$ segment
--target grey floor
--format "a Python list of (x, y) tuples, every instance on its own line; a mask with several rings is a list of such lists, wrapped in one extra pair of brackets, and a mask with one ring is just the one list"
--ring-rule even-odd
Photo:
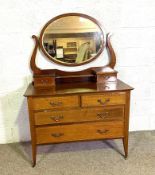
[(12, 144), (0, 145), (0, 175), (155, 175), (155, 131), (141, 132), (131, 132), (129, 139), (129, 156), (127, 160), (124, 159), (123, 154), (124, 154), (121, 140), (115, 140), (83, 142), (70, 143), (50, 145), (43, 146), (38, 148), (37, 163), (36, 167), (34, 168), (31, 167), (31, 147), (30, 143), (16, 143)]

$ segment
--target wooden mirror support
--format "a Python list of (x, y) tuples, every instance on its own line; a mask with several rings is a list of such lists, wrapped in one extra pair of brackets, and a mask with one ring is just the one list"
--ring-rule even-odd
[(117, 71), (114, 70), (114, 69), (116, 62), (116, 58), (115, 53), (111, 44), (111, 39), (110, 41), (111, 35), (112, 34), (107, 34), (106, 39), (106, 49), (108, 50), (109, 56), (109, 62), (106, 66), (100, 67), (92, 67), (82, 71), (74, 72), (67, 72), (55, 69), (40, 69), (36, 64), (36, 56), (38, 48), (40, 48), (39, 38), (37, 36), (33, 35), (32, 37), (35, 41), (35, 45), (31, 59), (30, 64), (31, 69), (33, 73), (34, 82), (34, 86), (37, 87), (55, 86), (58, 83), (80, 82), (87, 81), (93, 81), (99, 83), (103, 83), (109, 81), (115, 81), (117, 78)]

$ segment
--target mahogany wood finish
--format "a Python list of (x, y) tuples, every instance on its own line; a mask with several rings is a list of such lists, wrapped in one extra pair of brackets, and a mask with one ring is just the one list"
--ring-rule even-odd
[[(30, 63), (30, 66), (33, 73), (34, 81), (34, 85), (37, 87), (52, 86), (57, 84), (55, 83), (69, 82), (74, 83), (72, 82), (77, 82), (94, 81), (98, 83), (102, 83), (104, 81), (108, 81), (109, 77), (113, 76), (114, 77), (113, 80), (114, 82), (117, 78), (117, 71), (116, 71), (113, 69), (115, 65), (116, 61), (116, 59), (114, 51), (111, 44), (110, 39), (111, 35), (109, 34), (107, 34), (107, 42), (106, 47), (109, 51), (109, 64), (103, 67), (92, 67), (82, 71), (72, 72), (68, 72), (55, 69), (41, 69), (37, 67), (36, 62), (36, 56), (38, 47), (42, 45), (40, 43), (39, 45), (39, 40), (37, 36), (34, 35), (31, 37), (35, 39), (35, 47), (33, 51)], [(91, 61), (93, 61), (92, 58)], [(108, 67), (108, 72), (107, 70)], [(109, 70), (110, 68), (110, 72)]]
[[(73, 85), (71, 84), (63, 84), (57, 85), (57, 87), (53, 89), (50, 87), (42, 88), (34, 87), (31, 83), (24, 95), (28, 98), (29, 109), (30, 125), (31, 131), (33, 159), (33, 165), (37, 164), (36, 163), (36, 150), (38, 144), (43, 144), (67, 142), (82, 140), (92, 140), (103, 139), (122, 138), (124, 146), (125, 153), (125, 157), (127, 157), (128, 151), (128, 136), (129, 114), (130, 92), (133, 88), (127, 85), (119, 80), (117, 80), (114, 84), (112, 81), (112, 87), (115, 83), (115, 88), (112, 88), (106, 91), (106, 86), (103, 85), (102, 88), (97, 88), (102, 84), (97, 84), (93, 82), (89, 83), (78, 83)], [(80, 129), (80, 133), (78, 132)]]
[(117, 92), (113, 93), (107, 93), (103, 94), (105, 93), (94, 95), (95, 94), (91, 95), (83, 95), (82, 98), (82, 102), (81, 106), (84, 107), (94, 107), (98, 106), (113, 105), (125, 104), (125, 94), (124, 92), (120, 92), (116, 93)]
[(30, 65), (31, 69), (34, 73), (35, 74), (40, 74), (41, 72), (41, 71), (37, 66), (35, 61), (38, 47), (39, 45), (39, 41), (37, 37), (38, 36), (33, 35), (32, 37), (35, 41), (35, 45), (31, 58)]
[[(36, 163), (37, 145), (67, 142), (88, 140), (117, 139), (122, 139), (126, 158), (128, 154), (128, 137), (130, 102), (130, 92), (133, 88), (121, 81), (117, 79), (117, 73), (114, 69), (116, 62), (116, 57), (110, 41), (110, 34), (107, 35), (106, 48), (109, 52), (109, 63), (103, 67), (91, 67), (85, 70), (76, 72), (67, 72), (55, 69), (47, 69), (45, 70), (37, 67), (35, 59), (36, 61), (37, 48), (43, 47), (41, 43), (44, 30), (51, 21), (49, 21), (42, 30), (41, 35), (41, 39), (33, 35), (35, 42), (35, 47), (31, 59), (30, 64), (33, 74), (33, 82), (28, 87), (25, 93), (25, 97), (27, 97), (29, 112), (29, 118), (31, 135), (32, 145), (32, 157), (33, 167)], [(52, 19), (59, 18), (60, 16)], [(72, 15), (76, 15), (73, 12)]]
[(114, 68), (116, 63), (116, 56), (112, 46), (111, 43), (110, 39), (112, 35), (109, 33), (107, 35), (107, 43), (106, 44), (109, 52), (110, 60), (111, 60), (108, 65), (109, 67)]
[(53, 97), (47, 97), (41, 98), (43, 97), (39, 98), (40, 97), (33, 99), (33, 106), (34, 110), (50, 109), (60, 109), (70, 107), (68, 108), (73, 107), (78, 107), (79, 105), (79, 100), (78, 96), (75, 96), (71, 95), (73, 96)]
[[(43, 70), (37, 67), (35, 60), (36, 56), (36, 50), (38, 46), (38, 44), (36, 41), (36, 45), (33, 52), (30, 64), (34, 75), (33, 74), (34, 80), (34, 85), (37, 87), (48, 86), (52, 86), (56, 84), (56, 83), (73, 82), (96, 81), (94, 82), (101, 83), (104, 81), (108, 81), (108, 78), (112, 76), (115, 77), (112, 79), (114, 79), (113, 81), (117, 79), (117, 71), (116, 71), (112, 69), (109, 71), (108, 72), (106, 68), (110, 68), (112, 62), (112, 67), (115, 59), (115, 58), (113, 55), (113, 53), (109, 58), (109, 65), (102, 67), (95, 67), (89, 68), (85, 70), (76, 72), (67, 72), (59, 70), (53, 69), (49, 69)], [(113, 49), (108, 45), (109, 49), (109, 52), (112, 52)], [(37, 38), (35, 35), (35, 40), (37, 40)]]
[(40, 127), (36, 128), (36, 132), (37, 144), (52, 143), (68, 142), (72, 141), (85, 140), (94, 140), (106, 138), (110, 138), (123, 137), (124, 128), (123, 127), (123, 122), (118, 121), (114, 123), (112, 122), (102, 122), (86, 123), (78, 124), (66, 125), (52, 126), (44, 127)]
[[(117, 71), (113, 70), (114, 67), (116, 62), (116, 57), (110, 41), (111, 36), (112, 35), (108, 33), (106, 37), (106, 44), (102, 39), (102, 46), (98, 54), (91, 59), (82, 63), (78, 64), (66, 64), (66, 63), (63, 65), (70, 66), (77, 66), (82, 65), (94, 60), (95, 59), (101, 54), (105, 46), (106, 46), (106, 48), (109, 52), (109, 62), (106, 66), (102, 67), (92, 67), (82, 71), (74, 72), (67, 72), (55, 69), (41, 69), (37, 67), (36, 62), (36, 56), (38, 48), (40, 48), (46, 57), (50, 59), (51, 60), (51, 58), (47, 53), (44, 48), (42, 39), (43, 37), (44, 32), (47, 26), (56, 20), (67, 16), (80, 16), (88, 19), (92, 21), (101, 29), (103, 35), (104, 37), (104, 34), (99, 23), (93, 18), (87, 15), (78, 13), (70, 13), (66, 14), (63, 14), (56, 17), (47, 22), (46, 24), (43, 28), (41, 32), (40, 37), (38, 37), (34, 35), (32, 37), (35, 41), (35, 47), (33, 51), (30, 63), (30, 66), (33, 73), (34, 81), (34, 86), (38, 87), (51, 86), (58, 84), (56, 83), (73, 82), (74, 82), (94, 81), (98, 83), (102, 83), (103, 81), (107, 81), (109, 77), (113, 76), (113, 82), (117, 77)], [(56, 62), (56, 63), (60, 64), (60, 62), (58, 62), (54, 59), (52, 59), (52, 61)], [(111, 71), (104, 69), (107, 68), (112, 68)]]
[[(39, 126), (40, 125), (60, 124), (65, 124), (74, 123), (78, 121), (79, 123), (83, 122), (94, 121), (114, 121), (112, 120), (124, 121), (124, 107), (122, 106), (116, 106), (112, 107), (107, 107), (101, 108), (103, 107), (88, 109), (90, 110), (84, 109), (68, 109), (70, 110), (65, 109), (60, 111), (49, 111), (45, 110), (40, 112), (36, 112), (34, 115), (35, 120), (35, 124)], [(86, 117), (83, 117), (84, 116)]]

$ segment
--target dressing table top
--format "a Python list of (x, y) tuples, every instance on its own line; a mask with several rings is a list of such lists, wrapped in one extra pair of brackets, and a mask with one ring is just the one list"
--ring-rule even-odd
[(42, 88), (38, 87), (34, 87), (32, 83), (30, 84), (29, 85), (24, 95), (25, 96), (50, 96), (61, 95), (74, 94), (91, 93), (109, 92), (118, 91), (125, 91), (134, 89), (130, 86), (126, 84), (120, 80), (115, 81), (117, 82), (109, 82), (105, 84), (99, 84), (91, 82), (81, 83), (77, 83), (71, 84), (73, 83), (61, 84), (56, 85), (58, 86)]

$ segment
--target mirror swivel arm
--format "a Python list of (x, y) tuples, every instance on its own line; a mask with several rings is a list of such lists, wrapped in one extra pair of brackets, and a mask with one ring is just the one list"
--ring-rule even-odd
[(110, 60), (108, 66), (112, 68), (114, 68), (116, 63), (116, 56), (113, 48), (111, 42), (111, 38), (112, 34), (110, 33), (109, 32), (106, 36), (106, 45), (108, 52), (108, 56), (109, 54)]
[(32, 37), (35, 41), (35, 45), (31, 58), (30, 63), (30, 67), (34, 74), (38, 74), (41, 73), (41, 69), (38, 68), (35, 61), (38, 47), (39, 47), (39, 40), (37, 36), (33, 35)]

